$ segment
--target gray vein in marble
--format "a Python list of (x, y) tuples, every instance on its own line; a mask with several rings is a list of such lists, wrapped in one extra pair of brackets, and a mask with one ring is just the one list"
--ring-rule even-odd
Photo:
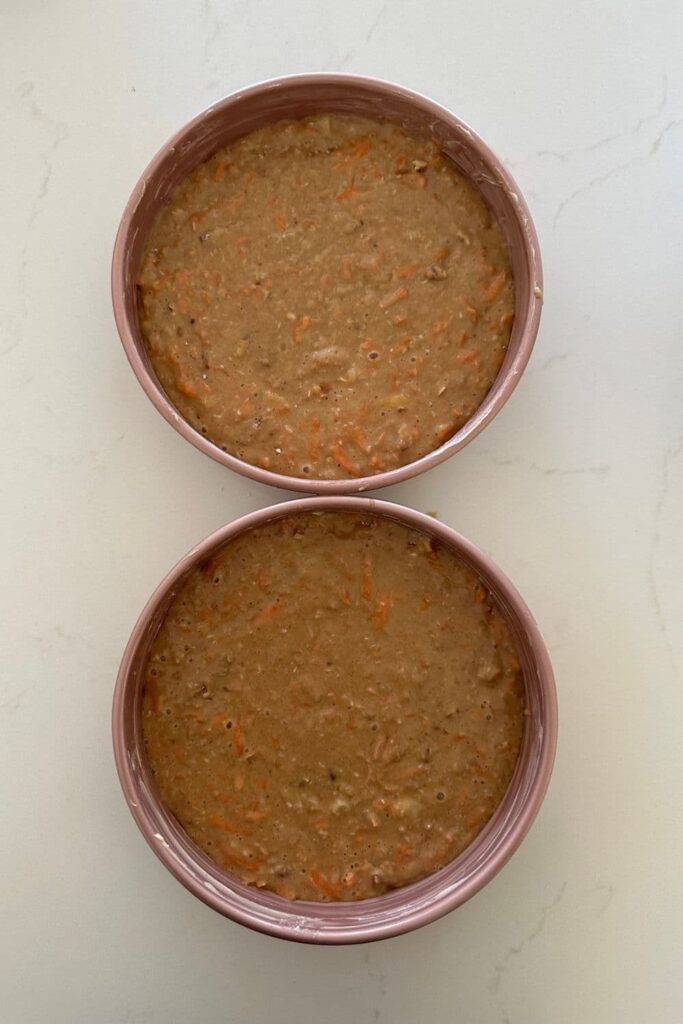
[(564, 895), (567, 885), (565, 880), (554, 899), (541, 910), (537, 923), (534, 928), (517, 943), (509, 948), (502, 960), (495, 967), (489, 988), (491, 993), (496, 993), (499, 989), (510, 962), (527, 948), (543, 931), (551, 913), (560, 903)]
[(550, 157), (564, 163), (571, 161), (575, 157), (589, 155), (627, 137), (637, 136), (645, 126), (657, 120), (666, 107), (668, 99), (668, 79), (664, 72), (662, 78), (662, 92), (655, 109), (650, 113), (641, 117), (633, 124), (615, 133), (598, 139), (594, 142), (587, 145), (563, 151), (544, 149), (535, 151), (528, 156), (514, 163), (509, 163), (509, 167), (516, 167), (535, 159)]
[(214, 45), (223, 32), (224, 27), (221, 19), (217, 13), (213, 5), (212, 0), (203, 0), (203, 10), (206, 23), (207, 32), (205, 40), (203, 56), (205, 66), (210, 63), (211, 56)]
[(354, 53), (352, 51), (348, 51), (341, 56), (335, 54), (329, 58), (322, 67), (322, 71), (335, 71), (340, 72), (346, 69), (354, 57)]
[(668, 122), (656, 138), (652, 144), (649, 153), (649, 157), (655, 154), (659, 148), (663, 140), (669, 133), (671, 131), (679, 127), (683, 124), (683, 119), (675, 119)]
[(605, 463), (589, 466), (585, 466), (562, 468), (558, 466), (546, 466), (533, 462), (529, 462), (521, 457), (501, 458), (488, 451), (483, 454), (497, 466), (506, 467), (519, 465), (543, 476), (564, 476), (589, 475), (606, 476), (611, 470), (611, 466)]
[(570, 204), (580, 196), (588, 192), (596, 186), (605, 182), (614, 176), (622, 172), (643, 161), (644, 156), (636, 156), (615, 166), (603, 173), (592, 178), (576, 189), (565, 199), (559, 205), (553, 219), (553, 229), (554, 231), (562, 214)]
[(683, 120), (677, 119), (668, 122), (653, 141), (646, 153), (637, 155), (628, 160), (618, 164), (601, 174), (594, 177), (573, 191), (558, 207), (553, 220), (553, 230), (555, 230), (560, 217), (569, 204), (579, 197), (592, 189), (597, 185), (601, 184), (620, 173), (655, 156), (659, 149), (663, 140), (670, 132), (683, 124)]
[(43, 166), (43, 170), (36, 195), (32, 202), (24, 234), (24, 241), (19, 258), (19, 272), (17, 292), (20, 313), (19, 320), (13, 331), (14, 338), (12, 342), (0, 350), (0, 356), (6, 356), (20, 344), (29, 310), (26, 294), (26, 285), (32, 230), (42, 210), (48, 194), (53, 173), (53, 159), (56, 151), (69, 134), (67, 125), (63, 122), (52, 119), (40, 108), (34, 97), (35, 85), (31, 80), (20, 84), (16, 90), (16, 95), (20, 102), (27, 107), (30, 118), (34, 123), (47, 129), (51, 136), (49, 144), (39, 153)]
[[(373, 974), (378, 985), (379, 996), (378, 1003), (386, 998), (387, 992), (387, 978), (386, 973), (380, 965), (372, 963), (370, 950), (367, 947), (363, 952), (363, 959), (366, 965)], [(380, 1020), (382, 1013), (382, 1009), (380, 1005), (376, 1005), (373, 1009), (373, 1018), (375, 1022)]]
[(615, 894), (615, 888), (612, 884), (607, 883), (596, 886), (596, 892), (605, 894), (602, 904), (598, 909), (595, 916), (600, 917), (604, 915), (608, 910), (611, 904)]
[(13, 693), (4, 694), (0, 698), (0, 715), (10, 716), (15, 713), (20, 709), (25, 691), (21, 690)]
[(370, 42), (376, 30), (381, 22), (385, 19), (387, 12), (387, 5), (383, 5), (377, 13), (366, 34), (366, 42)]
[(567, 352), (563, 352), (552, 355), (538, 365), (532, 365), (529, 370), (530, 373), (541, 373), (551, 369), (555, 366), (566, 361), (569, 357), (571, 353)]
[(649, 569), (650, 585), (656, 617), (668, 651), (674, 673), (679, 676), (680, 671), (667, 620), (662, 607), (662, 602), (657, 579), (656, 562), (661, 542), (661, 520), (664, 506), (668, 496), (672, 465), (683, 451), (683, 433), (675, 443), (666, 449), (662, 461), (660, 476), (660, 485), (655, 507)]

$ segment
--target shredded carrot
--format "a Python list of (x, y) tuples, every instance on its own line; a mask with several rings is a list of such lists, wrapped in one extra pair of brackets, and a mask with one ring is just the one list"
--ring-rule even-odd
[(339, 884), (332, 883), (319, 872), (315, 871), (311, 871), (308, 876), (315, 886), (325, 895), (334, 900), (340, 899), (343, 893), (343, 887)]
[(304, 335), (310, 328), (313, 322), (312, 318), (306, 314), (299, 319), (294, 321), (292, 330), (293, 340), (296, 344), (300, 344)]
[(272, 578), (265, 567), (261, 566), (256, 573), (256, 578), (259, 588), (266, 591), (270, 586), (272, 582)]
[(254, 615), (251, 620), (253, 625), (258, 626), (263, 625), (269, 621), (275, 616), (282, 612), (284, 605), (282, 601), (276, 600), (262, 609), (262, 610)]
[(432, 339), (445, 332), (452, 322), (452, 317), (446, 317), (448, 318), (441, 319), (437, 321), (429, 328), (428, 337)]
[(470, 305), (466, 305), (466, 311), (474, 323), (479, 319), (479, 313), (477, 309)]
[(340, 257), (341, 269), (341, 275), (343, 280), (348, 281), (352, 280), (353, 264), (352, 258), (348, 255), (343, 255)]
[(376, 600), (375, 609), (372, 619), (373, 625), (375, 629), (384, 629), (389, 618), (393, 604), (393, 598), (389, 595), (378, 595)]
[(149, 700), (150, 709), (154, 714), (158, 714), (161, 710), (162, 706), (161, 698), (155, 680), (148, 680), (145, 685), (145, 690)]
[(370, 445), (366, 435), (362, 427), (356, 426), (351, 432), (350, 436), (360, 450), (365, 454), (369, 454), (370, 450)]
[(371, 558), (368, 552), (365, 554), (363, 566), (363, 572), (361, 588), (361, 593), (364, 598), (369, 600), (372, 596), (373, 590), (373, 575)]
[(222, 857), (224, 862), (231, 866), (255, 870), (262, 866), (265, 862), (264, 858), (249, 857), (248, 855), (241, 855), (233, 851), (227, 851), (223, 850)]
[(257, 285), (246, 285), (248, 286), (243, 286), (238, 289), (239, 294), (247, 298), (254, 297), (264, 298), (265, 294), (263, 288)]
[(195, 387), (190, 382), (182, 381), (176, 385), (179, 392), (186, 397), (193, 399), (198, 398), (198, 393)]
[(270, 813), (267, 809), (256, 809), (245, 812), (244, 817), (246, 821), (253, 822), (260, 822), (269, 817)]
[(398, 326), (402, 325), (406, 323), (408, 318), (405, 314), (398, 314), (393, 317), (393, 323)]
[(359, 190), (353, 185), (349, 185), (339, 193), (336, 196), (336, 201), (345, 201), (353, 197), (361, 194)]
[(461, 364), (468, 363), (478, 363), (480, 358), (478, 349), (471, 349), (460, 352), (456, 357), (456, 361)]
[(381, 309), (385, 309), (389, 308), (409, 295), (409, 290), (406, 286), (401, 286), (390, 294), (386, 296), (379, 302), (379, 306)]
[(242, 724), (239, 718), (236, 718), (234, 724), (233, 734), (234, 738), (233, 742), (235, 751), (239, 757), (244, 753), (244, 733)]
[(399, 269), (398, 274), (400, 278), (404, 279), (412, 277), (416, 272), (419, 269), (420, 263), (416, 262), (403, 267), (404, 268)]
[(208, 824), (212, 827), (217, 828), (230, 833), (239, 833), (240, 829), (238, 826), (221, 816), (216, 814), (217, 815), (211, 815), (208, 819)]
[(225, 175), (228, 164), (227, 166), (224, 162), (219, 162), (214, 172), (213, 179), (216, 182), (221, 182)]
[(475, 600), (479, 603), (483, 603), (486, 599), (487, 593), (484, 587), (480, 585), (478, 585), (475, 591)]
[(287, 227), (287, 222), (284, 216), (281, 213), (277, 212), (273, 214), (273, 221), (276, 227), (280, 232), (284, 232)]
[(338, 464), (342, 466), (345, 470), (351, 474), (357, 474), (357, 468), (355, 465), (345, 452), (340, 441), (337, 444), (330, 447), (330, 451)]
[(317, 416), (313, 416), (310, 421), (310, 425), (311, 437), (309, 447), (309, 460), (314, 466), (320, 458), (321, 444), (321, 439), (320, 435), (321, 425), (319, 418)]
[(350, 606), (352, 602), (350, 592), (346, 589), (342, 589), (340, 593), (340, 597), (342, 601), (345, 605)]
[(488, 304), (494, 301), (502, 291), (505, 285), (507, 277), (504, 271), (501, 270), (493, 279), (483, 293), (483, 298), (485, 303)]
[(342, 170), (354, 163), (358, 162), (364, 156), (370, 151), (370, 141), (369, 137), (365, 136), (357, 140), (353, 145), (349, 154), (344, 158), (333, 165), (333, 170), (337, 171)]
[(407, 351), (410, 347), (412, 340), (410, 337), (406, 337), (390, 349), (391, 354), (394, 355), (401, 354)]
[(425, 188), (426, 182), (426, 175), (418, 172), (411, 172), (401, 175), (400, 180), (402, 184), (414, 189), (421, 189)]

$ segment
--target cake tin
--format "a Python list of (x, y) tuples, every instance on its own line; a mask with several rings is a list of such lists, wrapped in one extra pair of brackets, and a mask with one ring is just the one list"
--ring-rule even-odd
[[(220, 463), (252, 479), (289, 490), (323, 494), (350, 494), (383, 487), (416, 476), (459, 451), (493, 419), (511, 395), (530, 357), (538, 329), (543, 296), (542, 271), (537, 237), (527, 205), (507, 168), (478, 135), (454, 114), (426, 97), (395, 84), (368, 77), (321, 72), (277, 78), (243, 89), (208, 107), (173, 136), (155, 156), (138, 181), (125, 208), (115, 242), (112, 267), (112, 296), (116, 324), (128, 359), (142, 387), (162, 416), (188, 441)], [(370, 476), (332, 480), (286, 476), (254, 465), (224, 451), (188, 423), (169, 398), (154, 373), (140, 328), (137, 280), (151, 226), (174, 189), (190, 172), (224, 146), (262, 126), (282, 119), (306, 117), (322, 110), (390, 120), (415, 133), (431, 133), (453, 164), (478, 190), (502, 229), (511, 259), (515, 297), (515, 315), (507, 355), (489, 392), (470, 420), (435, 450), (404, 466)]]
[[(522, 842), (539, 809), (551, 775), (557, 736), (556, 694), (550, 658), (535, 621), (517, 590), (487, 554), (449, 527), (413, 509), (367, 497), (306, 497), (281, 503), (244, 516), (219, 529), (191, 550), (166, 576), (149, 599), (134, 628), (123, 657), (116, 684), (113, 709), (113, 736), (116, 764), (124, 795), (142, 834), (164, 865), (191, 893), (222, 914), (246, 926), (281, 938), (319, 944), (339, 944), (377, 940), (415, 929), (449, 912), (469, 899), (499, 871)], [(419, 530), (446, 544), (475, 571), (492, 595), (514, 636), (523, 672), (526, 704), (526, 724), (518, 763), (503, 800), (481, 833), (457, 858), (430, 877), (392, 892), (358, 902), (292, 902), (265, 890), (247, 886), (215, 864), (191, 840), (162, 802), (145, 755), (140, 713), (144, 672), (149, 650), (174, 597), (187, 575), (207, 561), (230, 540), (257, 526), (302, 511), (342, 510), (385, 517)]]

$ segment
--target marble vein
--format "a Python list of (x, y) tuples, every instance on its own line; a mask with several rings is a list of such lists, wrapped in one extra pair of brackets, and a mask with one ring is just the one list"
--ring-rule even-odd
[(566, 362), (570, 355), (570, 352), (562, 352), (550, 356), (538, 365), (529, 367), (529, 373), (541, 373), (549, 370), (561, 363)]
[(68, 128), (65, 123), (51, 118), (41, 109), (34, 98), (35, 84), (31, 81), (26, 81), (17, 88), (15, 94), (21, 103), (25, 105), (31, 121), (48, 131), (50, 138), (48, 144), (39, 154), (43, 167), (38, 189), (32, 201), (24, 235), (24, 242), (19, 255), (19, 269), (17, 293), (19, 308), (19, 321), (12, 332), (13, 340), (0, 351), (0, 356), (6, 356), (20, 344), (29, 310), (26, 291), (29, 256), (33, 229), (40, 215), (48, 195), (53, 174), (53, 162), (55, 154), (59, 147), (68, 137)]
[(646, 153), (636, 155), (627, 160), (616, 165), (601, 174), (597, 175), (581, 185), (559, 204), (553, 220), (553, 229), (554, 231), (562, 214), (570, 204), (574, 202), (578, 197), (587, 193), (596, 186), (629, 169), (654, 157), (658, 151), (665, 137), (683, 124), (683, 119), (677, 119), (668, 122), (655, 138)]
[(354, 58), (354, 53), (351, 51), (347, 51), (341, 56), (337, 55), (333, 55), (326, 61), (321, 70), (326, 71), (335, 71), (340, 72), (346, 69)]
[(553, 158), (563, 163), (569, 162), (575, 158), (592, 154), (611, 145), (625, 138), (638, 136), (644, 127), (656, 121), (665, 110), (668, 100), (668, 80), (666, 74), (662, 74), (661, 96), (655, 108), (650, 113), (640, 117), (636, 122), (619, 131), (597, 139), (592, 143), (562, 151), (547, 149), (537, 150), (516, 162), (510, 162), (509, 166), (513, 168), (529, 162), (534, 159)]
[(382, 21), (386, 18), (387, 10), (387, 5), (383, 5), (378, 11), (369, 28), (366, 34), (366, 42), (370, 42), (375, 32)]
[(203, 0), (203, 9), (207, 30), (205, 39), (203, 56), (205, 65), (209, 64), (211, 59), (212, 51), (216, 42), (222, 34), (224, 27), (221, 19), (215, 9), (212, 0)]
[(550, 915), (563, 899), (567, 885), (565, 881), (552, 901), (542, 908), (537, 922), (533, 929), (528, 933), (516, 944), (510, 947), (501, 961), (495, 966), (490, 988), (491, 993), (495, 993), (499, 990), (504, 976), (509, 966), (510, 961), (520, 955), (543, 931)]
[(382, 1013), (382, 1009), (379, 1003), (385, 999), (387, 994), (387, 976), (385, 970), (378, 964), (372, 964), (370, 949), (365, 949), (363, 955), (363, 959), (370, 972), (374, 972), (374, 976), (378, 986), (378, 992), (379, 998), (376, 1005), (373, 1008), (373, 1018), (375, 1022), (380, 1020)]
[(21, 707), (25, 691), (22, 690), (12, 693), (5, 694), (0, 697), (0, 714), (9, 716), (17, 712)]
[(548, 466), (533, 462), (529, 462), (521, 457), (500, 458), (488, 451), (484, 453), (496, 466), (506, 467), (519, 465), (543, 476), (566, 476), (587, 475), (606, 476), (611, 470), (611, 466), (607, 463), (592, 465), (562, 468), (558, 466)]
[(561, 216), (569, 205), (573, 203), (576, 199), (590, 191), (595, 187), (609, 180), (609, 179), (630, 168), (644, 159), (642, 156), (634, 156), (628, 160), (618, 164), (605, 172), (595, 176), (577, 188), (559, 204), (553, 219), (553, 231), (556, 228)]
[(649, 156), (652, 156), (656, 153), (665, 137), (673, 130), (679, 127), (683, 124), (683, 119), (675, 119), (668, 122), (653, 142), (649, 152)]
[(596, 892), (600, 894), (604, 894), (603, 901), (601, 905), (598, 909), (595, 916), (600, 917), (604, 915), (608, 910), (614, 897), (616, 891), (614, 885), (607, 883), (596, 886)]
[(667, 620), (663, 610), (661, 596), (657, 578), (656, 564), (661, 544), (661, 521), (664, 507), (668, 496), (672, 469), (675, 462), (681, 455), (683, 451), (683, 432), (676, 442), (665, 450), (660, 471), (660, 483), (654, 511), (649, 571), (650, 583), (653, 605), (659, 628), (665, 642), (674, 673), (678, 676), (680, 671)]

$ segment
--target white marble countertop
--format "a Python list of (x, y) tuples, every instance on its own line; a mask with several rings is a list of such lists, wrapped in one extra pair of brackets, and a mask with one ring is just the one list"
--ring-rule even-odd
[[(2, 671), (0, 675), (0, 878), (0, 1017), (9, 1024), (238, 1024), (447, 1024), (643, 1024), (678, 1024), (683, 1018), (681, 846), (683, 615), (683, 354), (681, 288), (683, 220), (683, 7), (677, 1), (597, 0), (593, 3), (381, 0), (184, 0), (97, 3), (56, 1), (3, 4), (0, 38), (0, 112), (4, 145), (0, 170), (0, 338), (2, 381)], [(128, 368), (112, 321), (108, 263), (117, 222), (132, 185), (158, 146), (195, 112), (223, 94), (274, 74), (323, 69), (375, 74), (428, 93), (470, 122), (509, 163), (530, 203), (539, 232), (546, 273), (546, 302), (537, 347), (523, 382), (493, 425), (461, 454), (414, 483), (386, 490), (382, 496), (433, 511), (487, 549), (513, 578), (536, 614), (554, 657), (562, 726), (556, 769), (546, 802), (528, 839), (504, 871), (470, 903), (418, 933), (370, 946), (332, 949), (297, 946), (260, 936), (221, 918), (187, 894), (157, 862), (131, 820), (114, 774), (109, 731), (110, 701), (118, 659), (141, 606), (163, 573), (197, 540), (235, 515), (284, 497), (229, 473), (190, 447), (159, 418)]]

